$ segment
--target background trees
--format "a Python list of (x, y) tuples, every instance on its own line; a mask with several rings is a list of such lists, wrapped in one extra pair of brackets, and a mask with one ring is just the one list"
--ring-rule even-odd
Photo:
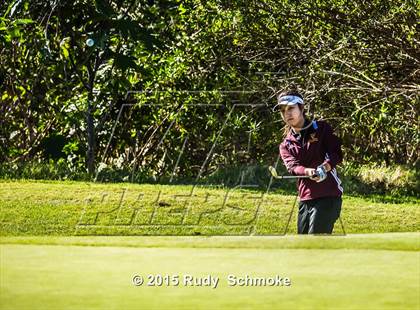
[[(42, 2), (31, 0), (16, 0), (2, 4), (0, 12), (0, 72), (1, 88), (0, 161), (17, 163), (42, 159), (65, 160), (70, 167), (86, 168), (92, 175), (101, 162), (110, 165), (117, 162), (131, 171), (141, 169), (146, 175), (173, 170), (178, 160), (177, 175), (196, 175), (202, 167), (207, 174), (217, 166), (268, 162), (275, 158), (281, 130), (278, 116), (270, 112), (277, 91), (294, 83), (304, 93), (310, 114), (330, 121), (343, 140), (347, 160), (358, 163), (379, 162), (417, 165), (419, 154), (419, 67), (418, 4), (414, 1), (302, 1), (298, 2), (284, 1), (166, 1), (79, 0)], [(217, 139), (214, 153), (203, 168), (208, 152)], [(235, 103), (255, 104), (246, 108), (234, 107)], [(93, 39), (95, 44), (89, 48), (86, 39)], [(222, 90), (247, 92), (223, 94)]]

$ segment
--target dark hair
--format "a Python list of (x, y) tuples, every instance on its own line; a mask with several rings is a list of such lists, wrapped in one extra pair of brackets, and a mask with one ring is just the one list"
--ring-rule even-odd
[[(303, 96), (295, 89), (290, 89), (280, 93), (277, 97), (277, 101), (279, 102), (279, 99), (284, 96), (288, 96), (288, 95), (300, 97), (303, 101)], [(285, 128), (283, 133), (284, 137), (286, 137), (291, 128), (290, 126), (286, 124), (284, 128)], [(302, 111), (304, 119), (305, 117), (305, 113), (304, 106), (299, 104), (298, 106), (301, 111)]]

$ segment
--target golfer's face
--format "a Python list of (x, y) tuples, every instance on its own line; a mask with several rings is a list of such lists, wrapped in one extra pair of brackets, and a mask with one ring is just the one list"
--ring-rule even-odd
[(287, 105), (281, 106), (281, 112), (283, 120), (290, 126), (294, 127), (298, 126), (300, 122), (302, 117), (302, 113), (297, 104), (293, 104), (295, 105)]

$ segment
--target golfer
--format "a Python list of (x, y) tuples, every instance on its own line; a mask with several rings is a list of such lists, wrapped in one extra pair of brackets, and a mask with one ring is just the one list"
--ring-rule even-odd
[(295, 175), (310, 176), (310, 178), (299, 178), (297, 184), (299, 197), (298, 234), (331, 234), (336, 220), (340, 217), (343, 189), (335, 168), (342, 160), (342, 154), (340, 140), (334, 133), (330, 125), (324, 121), (309, 120), (305, 117), (303, 96), (295, 91), (290, 91), (279, 94), (276, 110), (280, 110), (282, 117), (286, 124), (284, 141), (280, 145), (280, 155), (289, 173)]

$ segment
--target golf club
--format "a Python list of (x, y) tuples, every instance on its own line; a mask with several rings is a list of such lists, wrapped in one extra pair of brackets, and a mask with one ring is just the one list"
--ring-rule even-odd
[[(268, 168), (272, 176), (276, 179), (289, 179), (306, 178), (310, 178), (310, 176), (292, 176), (294, 175), (280, 176), (278, 175), (276, 170), (273, 166), (269, 166)], [(316, 177), (316, 175), (313, 176)]]

